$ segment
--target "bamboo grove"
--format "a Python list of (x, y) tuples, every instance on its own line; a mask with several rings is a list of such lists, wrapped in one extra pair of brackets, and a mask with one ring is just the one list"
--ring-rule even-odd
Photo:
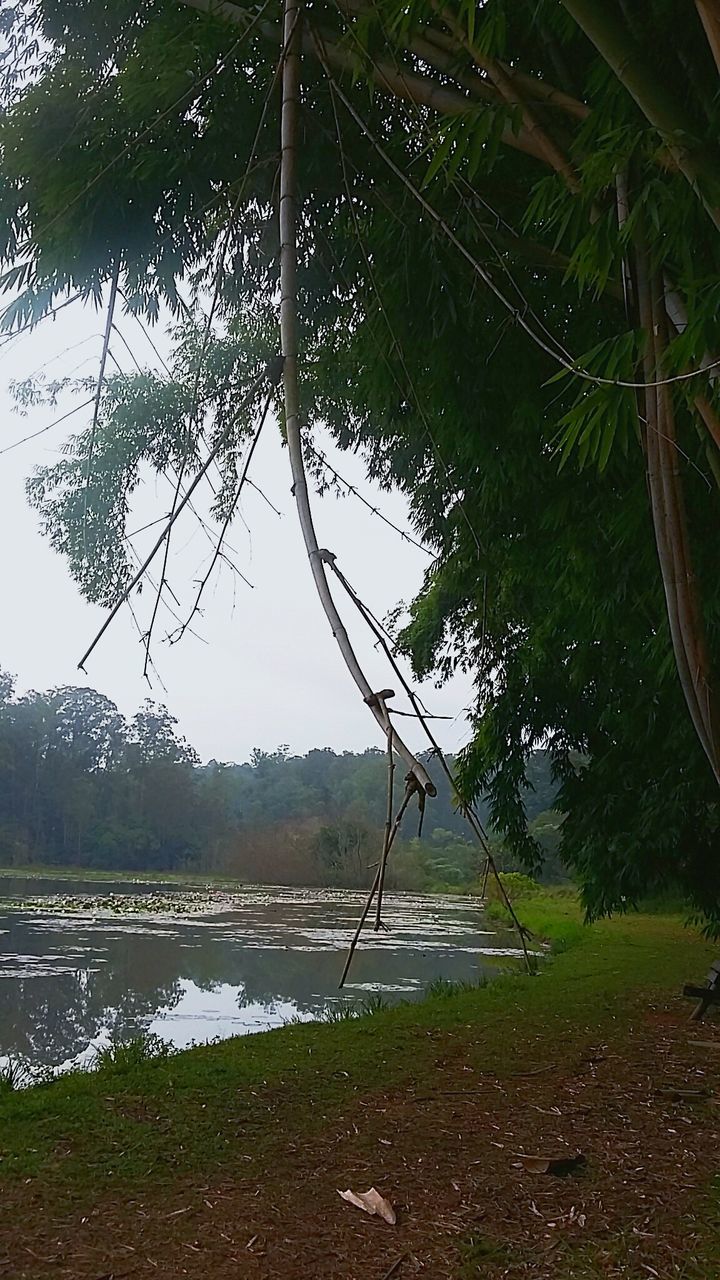
[[(331, 0), (303, 6), (297, 167), (299, 407), (306, 439), (324, 422), (343, 446), (361, 450), (371, 475), (408, 493), (416, 532), (436, 553), (420, 593), (399, 622), (396, 641), (419, 673), (472, 669), (476, 684), (475, 734), (462, 760), (459, 787), (466, 800), (488, 791), (493, 823), (530, 866), (539, 854), (526, 825), (522, 798), (528, 751), (542, 745), (552, 755), (564, 814), (563, 854), (581, 881), (590, 913), (612, 910), (663, 884), (677, 883), (712, 922), (720, 901), (720, 743), (715, 691), (719, 613), (715, 560), (720, 454), (718, 311), (720, 307), (720, 3), (679, 1), (503, 0)], [(225, 477), (216, 512), (221, 523), (233, 510), (238, 453), (247, 447), (262, 397), (247, 403), (259, 370), (278, 351), (281, 6), (193, 0), (161, 2), (36, 0), (3, 13), (5, 115), (0, 128), (0, 215), (8, 334), (35, 323), (72, 297), (109, 298), (152, 323), (161, 314), (174, 317), (174, 362), (169, 372), (100, 378), (97, 410), (59, 463), (33, 473), (28, 490), (46, 531), (89, 597), (113, 606), (131, 581), (125, 525), (141, 466), (197, 474), (211, 449)]]

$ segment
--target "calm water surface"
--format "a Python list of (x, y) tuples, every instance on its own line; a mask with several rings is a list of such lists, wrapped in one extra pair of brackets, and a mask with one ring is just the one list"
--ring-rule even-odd
[[(387, 932), (365, 932), (343, 993), (337, 990), (344, 954), (365, 895), (331, 890), (256, 889), (208, 897), (199, 914), (180, 914), (184, 899), (179, 885), (165, 886), (177, 896), (178, 912), (156, 913), (142, 898), (158, 885), (0, 878), (0, 1057), (21, 1058), (34, 1065), (66, 1067), (90, 1061), (98, 1046), (145, 1032), (155, 1033), (176, 1047), (279, 1026), (292, 1017), (314, 1018), (335, 1001), (359, 1000), (378, 990), (389, 1000), (418, 997), (433, 978), (474, 980), (515, 964), (518, 954), (515, 937), (486, 920), (480, 906), (467, 899), (388, 894), (384, 914)], [(115, 914), (99, 904), (107, 893), (138, 895), (131, 915)], [(73, 895), (74, 908), (38, 901), (59, 894)]]

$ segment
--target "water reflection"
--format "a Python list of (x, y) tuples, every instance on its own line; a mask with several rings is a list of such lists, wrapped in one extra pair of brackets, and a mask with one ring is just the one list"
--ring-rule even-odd
[(58, 1065), (83, 1062), (102, 1043), (151, 1031), (176, 1046), (278, 1026), (292, 1017), (314, 1017), (330, 1002), (380, 989), (389, 999), (413, 998), (434, 978), (471, 979), (504, 965), (517, 954), (514, 937), (491, 926), (477, 907), (464, 901), (389, 894), (385, 916), (388, 931), (366, 933), (342, 998), (336, 989), (344, 950), (358, 914), (361, 895), (277, 889), (249, 891), (201, 915), (113, 915), (97, 908), (92, 896), (104, 892), (145, 893), (147, 885), (7, 880), (0, 883), (3, 898), (16, 895), (17, 901), (67, 891), (88, 896), (88, 910), (74, 911), (22, 906), (10, 909), (0, 901), (0, 1054), (21, 1057), (33, 1064)]

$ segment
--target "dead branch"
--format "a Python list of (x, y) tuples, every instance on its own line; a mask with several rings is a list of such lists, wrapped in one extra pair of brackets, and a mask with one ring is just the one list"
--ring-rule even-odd
[(347, 491), (357, 498), (368, 510), (396, 532), (405, 541), (421, 550), (431, 558), (435, 559), (435, 553), (428, 547), (411, 536), (392, 521), (362, 495), (356, 487), (342, 477), (339, 473), (329, 462), (325, 456), (308, 441), (306, 445), (307, 451), (313, 455), (323, 467), (329, 471), (335, 481), (345, 487)]
[(405, 677), (387, 641), (379, 623), (351, 586), (334, 562), (333, 571), (370, 627), (404, 689), (432, 747), (433, 755), (437, 758), (446, 777), (458, 799), (458, 806), (476, 838), (486, 858), (487, 865), (494, 875), (503, 902), (510, 915), (520, 940), (528, 973), (534, 972), (526, 944), (526, 939), (531, 936), (529, 931), (519, 920), (499, 873), (485, 832), (473, 806), (462, 798), (444, 754), (431, 729), (417, 695)]
[(271, 388), (266, 399), (259, 422), (249, 448), (236, 488), (232, 501), (221, 528), (210, 564), (201, 581), (190, 613), (187, 618), (173, 638), (172, 643), (176, 643), (181, 640), (196, 614), (199, 612), (202, 596), (217, 562), (223, 555), (223, 546), (226, 534), (234, 516), (245, 484), (247, 480), (249, 467), (266, 421), (272, 399), (273, 391)]
[[(182, 499), (171, 513), (160, 535), (128, 585), (121, 594), (78, 664), (79, 669), (84, 670), (84, 665), (121, 608), (144, 575), (147, 569), (166, 540), (174, 525), (225, 443), (234, 422), (227, 425), (202, 466), (196, 474)], [(269, 361), (254, 381), (238, 407), (238, 415), (250, 404), (260, 388), (268, 377), (276, 385), (279, 380), (281, 365), (281, 361), (276, 357)]]

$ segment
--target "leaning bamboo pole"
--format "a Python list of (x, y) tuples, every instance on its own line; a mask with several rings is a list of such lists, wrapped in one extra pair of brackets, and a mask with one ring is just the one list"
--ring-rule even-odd
[[(280, 227), (280, 328), (283, 374), (285, 426), (297, 512), (318, 596), (346, 665), (360, 692), (386, 737), (388, 730), (387, 714), (382, 701), (372, 689), (359, 663), (331, 593), (325, 566), (334, 560), (332, 553), (320, 547), (315, 530), (309, 498), (301, 435), (298, 368), (296, 191), (297, 183), (297, 141), (300, 85), (302, 0), (285, 0), (283, 18), (283, 47), (279, 223)], [(399, 735), (393, 731), (394, 746), (422, 791), (431, 796), (436, 795), (436, 789), (428, 773)]]

